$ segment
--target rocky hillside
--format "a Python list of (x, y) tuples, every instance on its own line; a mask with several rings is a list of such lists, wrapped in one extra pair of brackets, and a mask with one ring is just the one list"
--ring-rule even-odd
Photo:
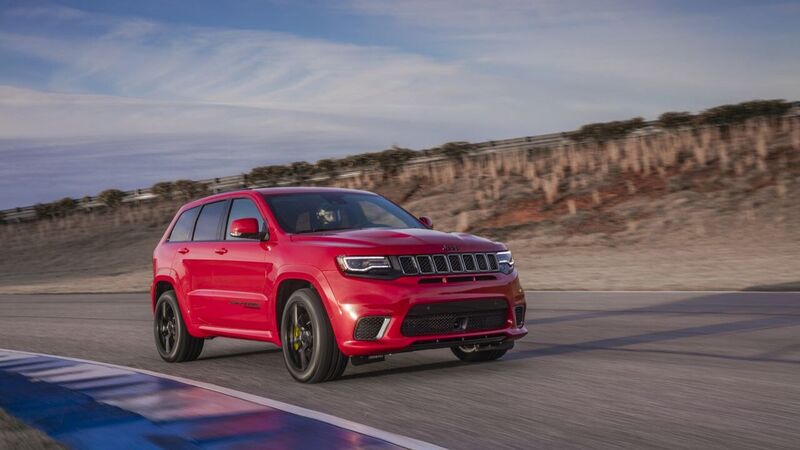
[[(465, 154), (427, 164), (401, 165), (389, 172), (374, 170), (344, 181), (334, 179), (326, 184), (377, 191), (395, 200), (415, 214), (432, 216), (437, 229), (465, 231), (509, 242), (528, 288), (560, 289), (776, 289), (799, 286), (800, 276), (800, 201), (800, 117), (754, 118), (734, 124), (674, 127), (612, 139), (600, 137), (550, 148), (525, 147), (491, 154)], [(174, 200), (135, 206), (122, 206), (102, 214), (82, 214), (0, 227), (7, 256), (0, 263), (0, 286), (7, 292), (127, 290), (146, 290), (151, 251), (180, 201)]]

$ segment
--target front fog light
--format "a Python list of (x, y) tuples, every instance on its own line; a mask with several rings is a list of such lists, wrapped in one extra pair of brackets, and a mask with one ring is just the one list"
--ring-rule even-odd
[(368, 316), (360, 319), (357, 324), (355, 329), (354, 336), (356, 340), (370, 341), (379, 339), (383, 337), (389, 324), (390, 318), (382, 316)]

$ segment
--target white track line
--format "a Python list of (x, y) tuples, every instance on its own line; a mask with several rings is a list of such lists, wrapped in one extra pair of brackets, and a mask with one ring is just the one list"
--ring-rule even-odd
[(211, 384), (142, 369), (89, 360), (39, 353), (0, 348), (0, 351), (25, 355), (51, 357), (82, 363), (94, 364), (116, 369), (121, 369), (175, 381), (226, 395), (260, 405), (269, 407), (293, 414), (327, 423), (345, 429), (379, 439), (404, 448), (426, 450), (443, 450), (443, 448), (426, 442), (385, 431), (355, 422), (324, 413), (239, 391)]

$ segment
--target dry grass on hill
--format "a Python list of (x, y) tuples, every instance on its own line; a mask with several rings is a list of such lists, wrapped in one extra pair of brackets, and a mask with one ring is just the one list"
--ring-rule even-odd
[[(396, 176), (386, 180), (380, 172), (365, 173), (356, 179), (334, 181), (336, 185), (377, 191), (399, 202), (415, 214), (432, 216), (437, 229), (469, 232), (507, 241), (514, 252), (526, 287), (553, 289), (740, 289), (800, 286), (800, 202), (800, 117), (771, 120), (755, 119), (738, 126), (692, 129), (637, 136), (605, 143), (577, 144), (551, 149), (528, 148), (466, 157), (461, 160), (403, 167)], [(56, 220), (0, 227), (7, 253), (0, 265), (0, 286), (5, 292), (145, 290), (149, 274), (150, 252), (178, 204), (164, 203), (125, 208), (103, 215), (73, 216)]]

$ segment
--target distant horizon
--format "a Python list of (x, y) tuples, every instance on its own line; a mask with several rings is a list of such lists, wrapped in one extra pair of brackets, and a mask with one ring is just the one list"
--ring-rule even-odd
[[(202, 181), (239, 175), (248, 173), (252, 169), (259, 166), (254, 166), (241, 171), (237, 173), (219, 174), (205, 177), (189, 178), (185, 177), (181, 178), (159, 180), (147, 186), (142, 185), (133, 187), (126, 187), (110, 186), (97, 192), (70, 196), (66, 195), (48, 200), (28, 204), (2, 207), (0, 207), (0, 210), (9, 210), (54, 202), (66, 198), (71, 198), (75, 200), (79, 200), (87, 196), (96, 197), (102, 190), (109, 189), (119, 189), (126, 192), (135, 191), (133, 190), (151, 188), (155, 183), (162, 182), (173, 182), (182, 179), (189, 179), (193, 181)], [(291, 160), (284, 162), (269, 163), (263, 165), (285, 165), (294, 162), (304, 161), (314, 164), (319, 160), (328, 158), (335, 159), (340, 159), (348, 156), (385, 150), (389, 149), (393, 146), (391, 145), (378, 149), (370, 149), (359, 152), (340, 154), (336, 156), (321, 156), (314, 160)], [(538, 136), (564, 132), (573, 130), (564, 130), (562, 131), (555, 131), (511, 137), (500, 137), (492, 139), (488, 139), (469, 143), (478, 144), (491, 141), (501, 141), (529, 136), (534, 137)], [(449, 142), (466, 142), (465, 140), (453, 139), (436, 145), (427, 146), (416, 148), (412, 148), (396, 144), (392, 144), (400, 147), (420, 152), (437, 147)]]
[[(30, 204), (7, 207), (0, 207), (0, 210), (8, 211), (18, 208), (24, 208), (42, 204), (52, 203), (65, 198), (71, 198), (75, 200), (80, 200), (88, 196), (95, 198), (100, 191), (95, 193), (91, 193), (75, 196), (64, 196), (47, 201)], [(527, 137), (535, 137), (558, 133), (565, 133), (575, 130), (561, 130), (548, 132), (537, 134), (530, 134), (519, 136), (491, 139), (469, 143), (476, 144), (481, 144), (487, 142), (499, 142)], [(240, 175), (248, 173), (255, 166), (235, 174), (219, 174), (211, 176), (190, 179), (192, 181), (204, 181)], [(151, 185), (121, 188), (117, 187), (110, 187), (103, 189), (119, 189), (126, 192), (151, 188), (156, 182)], [(328, 158), (337, 159), (343, 158), (347, 156), (374, 152), (388, 149), (391, 147), (386, 147), (380, 150), (367, 150), (363, 152), (331, 157), (324, 156), (320, 159)], [(414, 148), (398, 146), (402, 148), (407, 148), (414, 151), (420, 152), (438, 147), (439, 145), (426, 147)], [(284, 165), (304, 161), (314, 165), (319, 159), (312, 161), (298, 160), (288, 161), (284, 163), (274, 163), (277, 165)], [(782, 99), (757, 99), (760, 100), (785, 100), (787, 103), (796, 104), (800, 103), (800, 100)], [(183, 179), (188, 179), (190, 178), (177, 178), (169, 180), (159, 180), (162, 182), (174, 182)], [(657, 120), (657, 118), (643, 118), (647, 121), (652, 121)], [(455, 139), (447, 142), (466, 142), (464, 141)], [(702, 111), (686, 111), (684, 112), (697, 113)], [(722, 105), (715, 105), (705, 109), (711, 108)], [(743, 102), (754, 100), (756, 99), (743, 100)]]
[(175, 179), (205, 179), (244, 173), (257, 166), (340, 157), (398, 146), (416, 149), (434, 147), (450, 141), (478, 142), (573, 130), (586, 123), (645, 117), (652, 120), (665, 111), (693, 111), (754, 99), (800, 99), (800, 29), (800, 4), (790, 1), (768, 0), (755, 5), (743, 0), (702, 2), (660, 1), (633, 4), (622, 0), (555, 0), (490, 2), (446, 0), (306, 2), (268, 0), (258, 9), (248, 2), (156, 2), (58, 0), (3, 4), (0, 13), (0, 210), (95, 194), (109, 188), (132, 190)]

